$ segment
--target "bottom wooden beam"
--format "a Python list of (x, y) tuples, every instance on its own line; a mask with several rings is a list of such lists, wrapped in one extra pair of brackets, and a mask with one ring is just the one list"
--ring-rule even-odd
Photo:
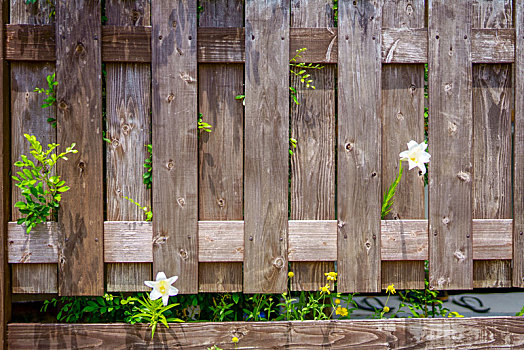
[[(65, 349), (78, 348), (101, 349), (145, 349), (162, 348), (205, 349), (214, 345), (224, 349), (318, 349), (322, 348), (339, 349), (389, 349), (394, 348), (457, 349), (524, 348), (524, 317), (487, 317), (481, 318), (361, 320), (332, 321), (254, 322), (200, 323), (170, 324), (169, 330), (160, 325), (152, 341), (150, 337), (150, 330), (144, 325), (110, 324), (8, 324), (8, 341), (9, 349)], [(236, 347), (231, 341), (233, 336), (240, 338)]]

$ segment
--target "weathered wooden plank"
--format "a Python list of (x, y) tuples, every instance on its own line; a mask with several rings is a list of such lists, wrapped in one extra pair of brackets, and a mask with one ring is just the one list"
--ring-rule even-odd
[(179, 288), (181, 293), (198, 293), (198, 243), (197, 239), (198, 199), (197, 101), (197, 7), (196, 0), (180, 0), (176, 1), (160, 0), (152, 3), (152, 24), (153, 28), (152, 45), (152, 127), (153, 149), (153, 206), (155, 214), (153, 218), (154, 255), (153, 274), (163, 270), (168, 276), (177, 275), (181, 281), (186, 281)]
[[(7, 226), (11, 216), (10, 207), (11, 198), (10, 179), (10, 122), (9, 108), (10, 104), (9, 67), (5, 57), (4, 50), (0, 50), (0, 75), (1, 79), (0, 86), (0, 128), (2, 135), (2, 139), (0, 142), (0, 309), (0, 349), (6, 350), (8, 345), (7, 338), (7, 324), (10, 320), (11, 316), (11, 281), (10, 270), (8, 264), (8, 256), (7, 241), (8, 231)], [(0, 29), (9, 21), (9, 2), (5, 0), (0, 1)], [(5, 34), (0, 32), (0, 47), (5, 48)]]
[[(382, 67), (382, 167), (383, 177), (381, 190), (385, 193), (398, 174), (399, 160), (399, 153), (406, 149), (406, 144), (411, 140), (423, 141), (424, 137), (424, 67), (420, 65), (409, 65), (389, 64)], [(417, 171), (409, 171), (405, 162), (402, 180), (398, 186), (393, 205), (387, 219), (424, 219), (424, 181)], [(425, 0), (408, 0), (396, 1), (386, 0), (383, 5), (382, 27), (391, 28), (403, 28), (408, 30), (425, 27)], [(387, 271), (382, 274), (382, 287), (385, 288), (391, 284), (400, 289), (424, 289), (424, 265), (421, 261), (413, 262), (382, 262), (382, 269)], [(386, 260), (383, 255), (381, 260)]]
[(513, 238), (513, 258), (512, 285), (515, 287), (524, 287), (524, 191), (524, 185), (521, 181), (524, 175), (524, 0), (515, 0), (515, 24), (516, 36), (514, 72), (515, 76), (515, 108), (514, 139), (513, 153), (514, 157), (513, 188), (513, 215), (514, 219)]
[[(105, 143), (106, 155), (107, 220), (115, 221), (122, 220), (144, 220), (143, 210), (123, 197), (130, 198), (144, 206), (151, 207), (151, 191), (143, 184), (144, 162), (149, 156), (146, 145), (151, 143), (150, 93), (151, 81), (150, 66), (145, 64), (106, 63), (106, 98), (107, 114), (106, 137), (111, 140), (111, 144)], [(108, 0), (105, 5), (105, 14), (109, 25), (126, 26), (132, 28), (141, 28), (136, 26), (150, 25), (150, 2), (143, 0), (126, 1)], [(151, 265), (137, 262), (118, 266), (111, 264), (106, 265), (106, 284), (108, 290), (115, 290), (117, 285), (120, 291), (148, 290), (142, 281), (150, 279)], [(149, 240), (142, 248), (149, 250), (153, 249)], [(128, 56), (128, 52), (120, 49)], [(133, 54), (138, 49), (134, 48)]]
[(338, 154), (337, 172), (338, 250), (337, 266), (339, 275), (338, 284), (338, 292), (349, 292), (358, 290), (364, 292), (377, 292), (381, 290), (380, 261), (380, 223), (381, 201), (381, 150), (376, 141), (381, 139), (381, 120), (380, 116), (381, 90), (380, 30), (381, 26), (381, 8), (378, 2), (366, 1), (353, 2), (345, 1), (338, 4), (339, 33), (338, 40), (339, 59), (338, 66)]
[(243, 289), (245, 293), (279, 293), (287, 290), (287, 279), (288, 261), (286, 255), (287, 246), (288, 192), (289, 97), (289, 1), (268, 0), (263, 2), (259, 1), (246, 1), (245, 14), (246, 32), (245, 97), (244, 206), (245, 231), (244, 236), (245, 248)]
[(439, 0), (435, 0), (429, 3), (429, 48), (428, 52), (429, 106), (430, 119), (429, 124), (429, 141), (432, 158), (429, 176), (429, 212), (430, 278), (430, 287), (438, 290), (455, 289), (468, 289), (473, 287), (473, 272), (472, 239), (471, 234), (473, 157), (472, 148), (472, 71), (470, 58), (471, 48), (471, 2), (452, 3)]
[[(56, 60), (54, 28), (48, 25), (5, 25), (6, 37), (6, 60), (23, 61), (52, 61)], [(107, 62), (131, 62), (146, 63), (151, 62), (151, 48), (150, 43), (151, 27), (132, 27), (103, 25), (102, 30), (102, 61)], [(204, 28), (198, 28), (198, 42), (197, 53), (198, 61), (202, 63), (241, 63), (245, 61), (245, 41), (243, 28)], [(427, 63), (427, 28), (382, 28), (382, 63)], [(289, 33), (290, 41), (290, 53), (293, 54), (299, 48), (306, 47), (310, 48), (302, 56), (303, 62), (338, 63), (338, 28), (291, 28)], [(514, 63), (515, 29), (471, 29), (471, 60), (475, 63)]]
[(75, 142), (79, 152), (69, 156), (69, 161), (58, 163), (57, 173), (67, 182), (71, 189), (63, 194), (59, 216), (59, 222), (63, 230), (59, 242), (59, 290), (61, 295), (102, 295), (104, 291), (103, 240), (103, 179), (101, 67), (100, 43), (98, 39), (101, 35), (101, 11), (99, 2), (73, 2), (65, 0), (58, 0), (56, 4), (56, 37), (58, 38), (56, 50), (57, 61), (56, 68), (56, 77), (59, 84), (56, 94), (58, 105), (57, 121), (58, 143), (66, 147)]
[[(336, 220), (289, 220), (288, 255), (290, 261), (336, 261), (337, 257), (336, 246), (337, 224)], [(106, 221), (104, 225), (104, 251), (106, 262), (153, 262), (152, 250), (143, 248), (152, 238), (152, 222)], [(382, 243), (381, 252), (383, 261), (428, 260), (427, 220), (382, 220), (381, 224)], [(244, 221), (199, 221), (199, 261), (208, 262), (243, 262), (244, 240)], [(17, 266), (19, 262), (42, 262), (57, 263), (58, 257), (53, 247), (44, 248), (36, 245), (52, 244), (57, 241), (59, 236), (57, 223), (35, 227), (33, 238), (28, 238), (24, 230), (14, 222), (10, 222), (8, 235), (10, 239), (8, 246), (9, 261)], [(499, 259), (509, 259), (512, 254), (512, 219), (473, 219), (472, 229), (473, 239), (473, 256), (474, 260)]]
[(48, 349), (61, 349), (74, 347), (123, 349), (128, 348), (152, 349), (158, 347), (193, 349), (202, 349), (216, 345), (222, 348), (232, 347), (231, 338), (236, 335), (239, 339), (238, 348), (273, 349), (277, 348), (296, 349), (394, 349), (422, 348), (435, 349), (439, 348), (452, 349), (520, 348), (524, 346), (524, 317), (479, 317), (477, 318), (446, 318), (367, 320), (267, 322), (182, 323), (170, 324), (170, 328), (158, 327), (154, 340), (150, 338), (150, 330), (146, 325), (108, 324), (8, 324), (8, 341), (10, 349), (30, 349), (44, 346)]
[[(329, 65), (320, 70), (309, 70), (315, 89), (309, 89), (300, 81), (300, 77), (291, 73), (291, 84), (296, 90), (299, 104), (292, 103), (291, 112), (291, 136), (299, 141), (291, 156), (291, 189), (290, 202), (291, 207), (290, 220), (335, 220), (335, 141), (336, 137), (335, 114), (335, 86), (336, 66)], [(333, 0), (291, 0), (291, 27), (295, 29), (302, 27), (334, 27)], [(324, 285), (326, 280), (325, 273), (336, 270), (333, 262), (293, 262), (290, 267), (294, 274), (291, 283), (291, 290), (318, 290), (319, 286)], [(311, 41), (305, 42), (303, 48), (307, 48), (304, 55), (316, 44), (314, 35), (310, 35)], [(327, 56), (333, 53), (330, 49), (337, 40), (335, 35), (325, 51)], [(295, 73), (301, 70), (294, 68)]]
[[(55, 73), (54, 63), (34, 62), (11, 62), (11, 138), (12, 142), (11, 155), (12, 163), (20, 158), (21, 154), (29, 155), (29, 145), (23, 134), (35, 135), (43, 145), (56, 142), (56, 130), (47, 121), (47, 117), (56, 117), (56, 110), (54, 106), (43, 110), (41, 106), (45, 97), (41, 94), (34, 92), (35, 87), (47, 87), (46, 76)], [(45, 264), (32, 264), (30, 265), (17, 265), (12, 268), (12, 283), (13, 290), (27, 290), (28, 284), (30, 290), (45, 292), (56, 291), (57, 279), (57, 266)], [(27, 4), (22, 0), (11, 0), (10, 23), (25, 25), (40, 25), (53, 23), (53, 19), (47, 15), (53, 10), (49, 3), (39, 2), (32, 4)], [(14, 204), (23, 199), (17, 186), (12, 186), (12, 213), (11, 220), (18, 220), (21, 216), (19, 210), (14, 208)], [(11, 170), (13, 174), (20, 169), (12, 166)], [(24, 280), (29, 276), (30, 280)], [(53, 24), (48, 27), (54, 28)]]
[[(511, 191), (512, 135), (511, 115), (513, 107), (512, 70), (511, 65), (495, 64), (473, 65), (473, 133), (475, 140), (473, 144), (474, 173), (473, 188), (473, 217), (481, 219), (503, 219), (512, 217)], [(512, 0), (500, 0), (492, 1), (478, 0), (473, 2), (473, 18), (472, 27), (484, 29), (491, 28), (512, 28)], [(494, 286), (511, 287), (511, 276), (510, 260), (504, 261), (473, 261), (473, 282), (475, 288), (486, 288)], [(493, 51), (498, 54), (502, 50), (498, 49)]]
[[(199, 64), (199, 111), (203, 116), (203, 120), (212, 125), (212, 132), (201, 131), (199, 137), (199, 220), (243, 220), (243, 128), (244, 122), (243, 103), (234, 97), (243, 93), (244, 67), (240, 64)], [(229, 292), (242, 290), (242, 258), (236, 263), (199, 263), (199, 292)], [(199, 17), (199, 38), (201, 38), (201, 30), (207, 27), (241, 27), (243, 23), (243, 2), (239, 0), (228, 0), (217, 2), (206, 2), (201, 5), (203, 9)], [(240, 245), (243, 251), (243, 240)], [(201, 232), (198, 240), (202, 239)]]

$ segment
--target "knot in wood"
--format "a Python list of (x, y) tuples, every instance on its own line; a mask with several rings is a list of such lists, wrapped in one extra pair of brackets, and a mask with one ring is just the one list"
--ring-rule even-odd
[(179, 254), (180, 256), (183, 260), (187, 260), (189, 257), (189, 253), (183, 249), (180, 249)]
[(458, 178), (462, 181), (467, 183), (471, 181), (471, 177), (469, 173), (468, 172), (460, 171), (457, 175)]
[(340, 221), (340, 219), (337, 224), (338, 228), (343, 228), (345, 226), (345, 222), (344, 221)]
[(217, 203), (219, 207), (223, 208), (225, 205), (225, 200), (221, 198), (219, 198), (218, 200), (217, 198)]
[(445, 217), (442, 219), (442, 223), (445, 225), (448, 225), (449, 224), (451, 220), (450, 221), (449, 217)]
[(371, 243), (368, 241), (366, 241), (365, 244), (366, 249), (369, 251), (371, 248)]
[(82, 170), (82, 171), (85, 170), (86, 165), (85, 161), (81, 160), (78, 163), (78, 168)]
[(184, 207), (185, 205), (185, 199), (181, 197), (180, 197), (178, 198), (177, 199), (177, 203), (178, 203), (180, 207)]
[(175, 28), (177, 27), (177, 22), (176, 21), (172, 21), (172, 27)]
[(133, 10), (131, 14), (131, 21), (136, 25), (138, 25), (138, 21), (140, 20), (141, 16), (140, 12), (136, 11), (138, 10)]
[(161, 245), (166, 243), (167, 239), (167, 237), (163, 235), (162, 235), (158, 236), (158, 237), (154, 239), (153, 243), (156, 245)]
[(127, 135), (131, 129), (131, 126), (128, 124), (126, 123), (122, 125), (121, 129), (123, 133)]
[(173, 169), (174, 165), (174, 164), (173, 160), (169, 160), (166, 164), (166, 168), (170, 171)]
[(78, 42), (75, 48), (75, 56), (82, 57), (84, 57), (86, 54), (86, 49), (83, 43), (80, 42), (79, 44)]
[(113, 139), (111, 143), (111, 145), (114, 147), (112, 148), (116, 148), (120, 145), (118, 140), (117, 139)]
[(348, 152), (351, 152), (353, 149), (353, 144), (351, 142), (347, 142), (349, 143), (346, 143), (345, 148)]
[(459, 261), (463, 261), (465, 260), (465, 256), (463, 252), (459, 250), (457, 250), (456, 252), (455, 250), (454, 257)]
[(189, 84), (192, 83), (196, 82), (196, 79), (192, 77), (187, 73), (181, 73), (180, 76), (181, 79), (185, 81), (185, 82)]
[(284, 266), (284, 259), (280, 257), (278, 257), (274, 260), (273, 265), (274, 267), (278, 269), (282, 269)]
[(63, 110), (67, 109), (68, 105), (63, 101), (62, 101), (58, 104), (58, 108), (61, 110)]
[(172, 102), (174, 98), (174, 94), (172, 93), (170, 93), (166, 98), (167, 103), (171, 103)]
[(371, 175), (372, 178), (377, 176), (377, 173), (376, 172), (372, 172)]
[(411, 16), (412, 15), (414, 11), (412, 5), (410, 4), (409, 3), (406, 7), (405, 11), (408, 16)]

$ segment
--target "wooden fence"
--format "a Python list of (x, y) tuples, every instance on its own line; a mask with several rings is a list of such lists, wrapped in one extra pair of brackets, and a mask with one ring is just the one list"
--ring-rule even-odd
[[(6, 302), (10, 293), (58, 293), (62, 295), (99, 295), (106, 291), (145, 291), (143, 283), (159, 270), (180, 277), (177, 286), (182, 293), (213, 292), (279, 293), (286, 289), (289, 262), (294, 273), (293, 290), (318, 290), (327, 271), (339, 271), (339, 292), (377, 292), (392, 282), (399, 288), (424, 287), (424, 260), (429, 260), (430, 287), (440, 289), (524, 286), (524, 146), (523, 111), (524, 66), (523, 1), (509, 0), (447, 2), (443, 0), (338, 1), (338, 27), (330, 0), (255, 1), (135, 0), (106, 0), (104, 10), (97, 1), (57, 1), (53, 7), (43, 0), (31, 5), (21, 0), (2, 1), (2, 187), (1, 236), (5, 246), (0, 273), (5, 283), (1, 294)], [(60, 164), (57, 171), (72, 188), (64, 194), (58, 221), (39, 226), (29, 236), (15, 222), (20, 213), (12, 206), (21, 196), (8, 177), (14, 161), (29, 151), (23, 133), (32, 134), (45, 143), (57, 142), (64, 146), (76, 142), (79, 152)], [(414, 171), (405, 171), (390, 218), (380, 221), (382, 194), (398, 172), (398, 155), (410, 139), (424, 140), (424, 106), (429, 107), (429, 220), (424, 219), (424, 178)], [(317, 89), (306, 89), (289, 71), (289, 60), (298, 48), (306, 48), (301, 61), (323, 63), (325, 68), (311, 73)], [(43, 97), (32, 90), (45, 84), (45, 76), (57, 72), (57, 108), (41, 109)], [(153, 187), (149, 191), (141, 181), (149, 142), (153, 150)], [(153, 222), (144, 222), (143, 212), (123, 196), (153, 208)], [(213, 126), (212, 133), (200, 132), (197, 127), (198, 112)], [(299, 104), (290, 103), (289, 85), (297, 87)], [(289, 136), (299, 140), (292, 156), (288, 154)], [(425, 96), (424, 64), (428, 63), (428, 100)], [(58, 118), (56, 130), (46, 120), (48, 115)], [(245, 93), (245, 106), (234, 96)], [(104, 129), (111, 143), (102, 141)]]

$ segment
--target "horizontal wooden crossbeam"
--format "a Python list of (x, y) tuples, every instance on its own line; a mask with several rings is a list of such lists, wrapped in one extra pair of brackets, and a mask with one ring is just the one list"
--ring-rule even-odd
[(8, 325), (8, 348), (12, 350), (36, 349), (45, 344), (46, 349), (89, 348), (120, 348), (124, 343), (126, 348), (152, 348), (158, 343), (159, 347), (191, 349), (205, 349), (216, 345), (221, 348), (232, 348), (231, 340), (234, 335), (239, 338), (238, 348), (273, 349), (277, 348), (296, 349), (367, 349), (412, 348), (443, 349), (520, 348), (524, 346), (524, 317), (478, 317), (476, 318), (426, 318), (370, 320), (315, 321), (263, 322), (182, 323), (170, 324), (169, 329), (159, 326), (152, 341), (150, 337), (150, 330), (145, 324), (35, 324), (21, 323)]
[[(5, 26), (6, 36), (5, 52), (7, 60), (22, 61), (52, 61), (56, 60), (55, 49), (55, 25), (41, 25), (11, 24)], [(106, 62), (134, 62), (151, 63), (151, 27), (136, 27), (103, 25), (102, 31), (102, 60)], [(241, 63), (245, 61), (244, 36), (244, 28), (199, 28), (197, 41), (198, 49), (198, 61), (202, 63)], [(382, 33), (382, 63), (427, 63), (428, 38), (427, 28), (413, 29), (393, 29), (383, 28)], [(294, 56), (296, 49), (307, 48), (302, 57), (302, 62), (337, 63), (338, 57), (338, 47), (337, 28), (290, 28), (290, 57)], [(514, 63), (515, 37), (515, 29), (472, 29), (471, 46), (471, 63)]]
[[(104, 224), (104, 259), (106, 263), (153, 262), (153, 241), (152, 222), (108, 221)], [(333, 220), (322, 221), (293, 220), (289, 222), (288, 247), (288, 261), (337, 261), (337, 222)], [(381, 252), (383, 261), (428, 260), (428, 220), (384, 220), (381, 227), (382, 237)], [(242, 262), (244, 257), (244, 221), (199, 221), (199, 262)], [(28, 235), (21, 226), (9, 222), (8, 241), (9, 263), (58, 263), (58, 243), (59, 231), (57, 222), (50, 222), (36, 228)], [(512, 219), (473, 219), (473, 259), (481, 260), (512, 259)]]

